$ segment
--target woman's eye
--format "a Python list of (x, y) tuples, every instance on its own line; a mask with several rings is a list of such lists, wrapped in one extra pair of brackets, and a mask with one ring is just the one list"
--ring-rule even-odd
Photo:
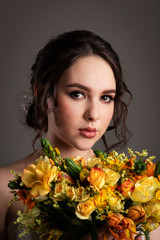
[(113, 100), (115, 99), (113, 97), (108, 95), (105, 95), (101, 97), (102, 100), (108, 103), (109, 103)]
[(70, 96), (75, 99), (80, 99), (84, 97), (84, 94), (78, 91), (74, 91), (70, 93)]

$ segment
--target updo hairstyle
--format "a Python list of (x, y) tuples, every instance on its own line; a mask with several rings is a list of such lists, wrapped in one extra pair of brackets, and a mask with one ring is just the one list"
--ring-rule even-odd
[(118, 142), (108, 147), (104, 135), (102, 139), (105, 145), (107, 151), (117, 146), (123, 146), (126, 142), (130, 135), (126, 125), (126, 119), (128, 110), (128, 106), (124, 100), (124, 96), (127, 92), (131, 98), (131, 94), (123, 80), (121, 67), (118, 55), (116, 53), (112, 48), (110, 44), (98, 36), (93, 33), (89, 31), (83, 30), (77, 30), (75, 31), (67, 32), (58, 36), (55, 38), (50, 40), (39, 52), (33, 65), (31, 69), (31, 89), (34, 96), (33, 100), (28, 109), (26, 116), (26, 121), (27, 125), (35, 130), (37, 134), (34, 140), (34, 142), (40, 137), (47, 132), (48, 128), (47, 109), (47, 100), (50, 96), (57, 97), (53, 96), (55, 87), (60, 79), (64, 72), (76, 62), (76, 60), (82, 57), (96, 55), (101, 57), (109, 64), (113, 71), (116, 81), (116, 87), (115, 106), (113, 118), (113, 126), (108, 127), (107, 131), (114, 130)]

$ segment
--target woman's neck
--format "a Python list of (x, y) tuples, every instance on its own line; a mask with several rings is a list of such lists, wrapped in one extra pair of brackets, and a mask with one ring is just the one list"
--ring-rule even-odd
[(48, 134), (47, 133), (46, 138), (51, 144), (58, 148), (61, 154), (61, 156), (62, 158), (71, 156), (73, 157), (78, 156), (85, 157), (83, 158), (87, 159), (93, 156), (94, 154), (93, 150), (91, 148), (84, 150), (80, 150), (82, 149), (75, 148), (69, 145), (68, 144), (61, 141), (56, 140)]
[(68, 149), (70, 148), (66, 148), (62, 147), (64, 148), (59, 147), (60, 153), (61, 151), (61, 156), (62, 158), (72, 156), (72, 157), (79, 156), (83, 157), (83, 158), (87, 159), (93, 156), (94, 154), (93, 150), (92, 149), (84, 150), (84, 151), (72, 148)]

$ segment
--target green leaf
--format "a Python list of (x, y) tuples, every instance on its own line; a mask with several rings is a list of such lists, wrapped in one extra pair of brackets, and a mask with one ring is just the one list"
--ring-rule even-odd
[(81, 172), (82, 168), (83, 167), (78, 165), (70, 158), (65, 158), (64, 161), (66, 168), (66, 170), (70, 177), (74, 180), (80, 179), (79, 178), (79, 173)]
[(100, 150), (94, 150), (94, 152), (97, 158), (98, 157), (99, 157), (103, 159), (103, 158), (107, 158), (108, 156), (109, 155), (105, 152)]
[(13, 190), (16, 189), (22, 189), (22, 186), (20, 185), (21, 181), (21, 177), (20, 176), (16, 178), (17, 179), (11, 180), (9, 181), (8, 186), (9, 188)]
[(59, 166), (60, 168), (60, 163), (61, 157), (59, 154), (57, 158), (56, 156), (56, 153), (54, 149), (53, 150), (53, 146), (49, 143), (49, 141), (42, 137), (40, 140), (41, 141), (42, 151), (44, 154), (46, 156), (52, 159), (55, 163), (55, 165)]
[(157, 178), (159, 174), (160, 176), (160, 162), (159, 160), (156, 164), (156, 165), (154, 173), (154, 177), (156, 177)]
[(150, 238), (149, 234), (151, 234), (147, 231), (144, 231), (144, 233), (146, 240), (150, 240)]
[(136, 161), (134, 167), (135, 165), (135, 170), (137, 174), (138, 172), (138, 174), (144, 171), (145, 169), (146, 171), (146, 166), (147, 164), (143, 161), (139, 159), (140, 160)]

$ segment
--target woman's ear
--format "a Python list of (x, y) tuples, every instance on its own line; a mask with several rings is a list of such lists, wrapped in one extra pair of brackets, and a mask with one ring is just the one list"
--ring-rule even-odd
[(53, 112), (54, 110), (54, 101), (53, 97), (49, 97), (48, 99), (47, 97), (47, 110), (48, 114), (49, 112)]

